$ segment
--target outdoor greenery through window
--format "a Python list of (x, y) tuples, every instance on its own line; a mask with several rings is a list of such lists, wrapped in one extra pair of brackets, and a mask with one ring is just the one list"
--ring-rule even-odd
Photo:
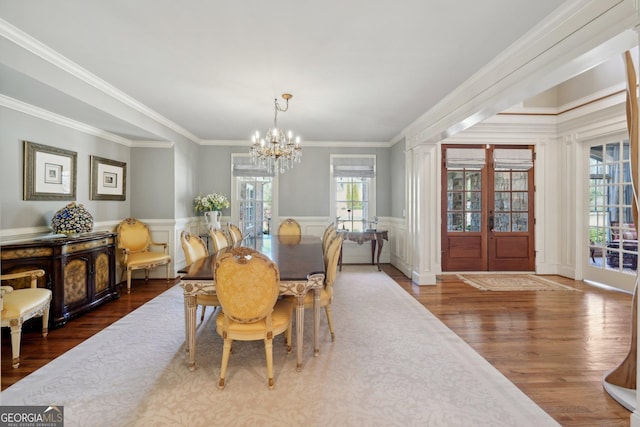
[(590, 266), (634, 274), (637, 268), (638, 244), (632, 211), (633, 191), (631, 179), (630, 147), (628, 141), (622, 141), (590, 147), (589, 166), (589, 260)]
[(331, 160), (333, 183), (332, 193), (337, 228), (353, 231), (363, 231), (375, 227), (375, 204), (373, 200), (375, 193), (375, 155), (354, 156), (346, 155), (332, 155)]
[(369, 219), (369, 207), (368, 194), (369, 178), (349, 178), (341, 177), (336, 179), (336, 216), (338, 219), (338, 227), (342, 229), (345, 228), (352, 231), (363, 231), (367, 228), (367, 222)]

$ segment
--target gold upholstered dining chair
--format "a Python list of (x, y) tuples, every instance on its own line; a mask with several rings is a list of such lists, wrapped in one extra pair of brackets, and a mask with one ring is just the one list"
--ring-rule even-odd
[(230, 242), (229, 243), (234, 246), (238, 244), (242, 241), (243, 237), (242, 233), (238, 226), (232, 223), (227, 223), (227, 228), (228, 234), (230, 238)]
[(221, 250), (229, 246), (229, 242), (227, 237), (225, 233), (222, 229), (211, 226), (208, 230), (212, 243), (213, 253), (216, 253)]
[(25, 321), (38, 316), (42, 316), (42, 334), (45, 338), (48, 334), (48, 328), (50, 305), (52, 298), (52, 291), (48, 289), (37, 286), (38, 277), (44, 277), (45, 271), (41, 269), (37, 269), (0, 275), (0, 280), (11, 283), (25, 279), (29, 279), (29, 288), (15, 289), (11, 286), (0, 286), (2, 297), (0, 301), (1, 313), (1, 326), (11, 328), (12, 365), (16, 369), (20, 364), (20, 350), (22, 326)]
[[(208, 256), (207, 246), (201, 238), (186, 231), (182, 231), (180, 236), (181, 244), (185, 257), (187, 265), (190, 265), (197, 260)], [(196, 304), (202, 306), (201, 321), (204, 321), (206, 306), (216, 307), (220, 305), (216, 295), (197, 295), (196, 300)]]
[(274, 386), (273, 367), (273, 337), (286, 332), (287, 351), (291, 352), (291, 323), (293, 307), (292, 300), (288, 298), (278, 300), (280, 275), (277, 265), (266, 256), (247, 247), (238, 247), (229, 250), (216, 261), (214, 271), (216, 290), (222, 309), (216, 320), (216, 330), (224, 340), (219, 385), (220, 390), (224, 388), (227, 367), (233, 340), (247, 341), (264, 340), (268, 379), (268, 386), (271, 390)]
[[(117, 228), (117, 246), (121, 251), (121, 256), (122, 276), (126, 273), (127, 279), (127, 293), (130, 293), (131, 285), (131, 275), (134, 270), (145, 269), (145, 280), (149, 280), (149, 270), (165, 264), (167, 282), (169, 282), (169, 269), (171, 261), (171, 257), (168, 252), (168, 244), (155, 242), (152, 239), (150, 230), (147, 224), (134, 218), (128, 218), (120, 222)], [(154, 246), (162, 248), (162, 252), (150, 250)]]
[(336, 227), (332, 222), (325, 230), (322, 237), (322, 242), (323, 254), (326, 256), (327, 251), (329, 244), (337, 234), (337, 229)]
[(302, 234), (300, 224), (295, 220), (291, 218), (288, 218), (282, 222), (279, 226), (278, 235), (295, 235), (299, 236)]
[[(327, 246), (327, 250), (324, 256), (325, 274), (324, 286), (321, 290), (320, 299), (320, 307), (324, 308), (332, 341), (335, 341), (335, 337), (334, 326), (332, 316), (331, 306), (333, 299), (333, 286), (337, 273), (337, 267), (343, 241), (343, 234), (337, 234), (332, 239)], [(314, 296), (314, 292), (308, 292), (305, 298), (305, 308), (313, 308)], [(295, 303), (295, 299), (292, 298), (292, 302)]]

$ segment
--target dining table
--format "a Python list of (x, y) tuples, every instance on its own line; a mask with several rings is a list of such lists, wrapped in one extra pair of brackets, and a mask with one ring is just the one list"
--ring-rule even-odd
[[(305, 299), (308, 292), (314, 291), (314, 357), (319, 354), (318, 336), (319, 332), (320, 302), (320, 294), (324, 283), (325, 271), (321, 237), (305, 235), (299, 236), (263, 235), (256, 237), (246, 237), (235, 245), (251, 248), (269, 257), (278, 267), (280, 275), (279, 294), (284, 296), (289, 295), (295, 297), (297, 370), (302, 370)], [(215, 284), (214, 269), (216, 258), (230, 250), (230, 246), (207, 256), (180, 270), (180, 284), (183, 289), (185, 313), (186, 340), (188, 359), (189, 370), (195, 370), (196, 300), (198, 295), (215, 294)]]

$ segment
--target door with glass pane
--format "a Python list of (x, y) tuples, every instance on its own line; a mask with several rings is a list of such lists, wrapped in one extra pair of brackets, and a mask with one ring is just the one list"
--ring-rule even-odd
[(442, 261), (443, 271), (533, 271), (535, 267), (533, 216), (533, 159), (531, 147), (479, 146), (445, 146), (443, 147), (442, 202)]
[(270, 234), (270, 222), (272, 211), (272, 177), (238, 177), (238, 193), (237, 197), (239, 205), (239, 227), (244, 237), (257, 236), (264, 234)]

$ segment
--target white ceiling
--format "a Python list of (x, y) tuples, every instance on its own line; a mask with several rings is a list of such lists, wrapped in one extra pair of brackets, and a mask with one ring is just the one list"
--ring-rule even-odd
[[(564, 2), (560, 0), (353, 0), (349, 1), (263, 0), (220, 1), (204, 0), (118, 0), (88, 1), (84, 0), (30, 1), (0, 0), (0, 17), (11, 30), (31, 36), (39, 50), (51, 51), (46, 63), (29, 67), (31, 59), (5, 39), (0, 44), (0, 94), (132, 140), (164, 139), (150, 121), (119, 116), (115, 105), (123, 99), (107, 96), (114, 93), (132, 98), (155, 122), (170, 127), (198, 142), (213, 140), (234, 141), (247, 140), (255, 129), (263, 131), (273, 123), (273, 99), (288, 91), (294, 95), (288, 112), (278, 114), (280, 126), (294, 129), (305, 141), (388, 142)], [(80, 84), (69, 76), (68, 69), (91, 78)]]

